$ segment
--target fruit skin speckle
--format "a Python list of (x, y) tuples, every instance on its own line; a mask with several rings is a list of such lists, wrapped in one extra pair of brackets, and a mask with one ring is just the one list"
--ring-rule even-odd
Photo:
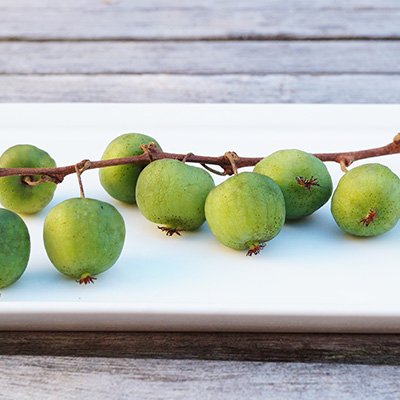
[(85, 274), (93, 276), (105, 271), (114, 265), (119, 257), (123, 247), (125, 238), (125, 224), (121, 215), (113, 205), (98, 200), (86, 198), (73, 198), (64, 201), (51, 209), (44, 221), (43, 237), (46, 251), (51, 262), (60, 272), (74, 279), (79, 279)]
[(11, 211), (6, 209), (0, 209), (0, 288), (5, 288), (16, 282), (23, 274), (27, 266), (29, 259), (31, 246), (29, 233), (25, 222), (18, 215)]
[(285, 220), (285, 205), (283, 195), (278, 185), (269, 177), (252, 172), (243, 172), (228, 179), (213, 189), (207, 198), (205, 207), (207, 223), (211, 231), (220, 242), (228, 247), (239, 250), (248, 249), (272, 239), (280, 232)]
[(290, 149), (286, 150), (279, 150), (266, 157), (255, 166), (253, 171), (270, 177), (278, 184), (282, 191), (285, 199), (286, 209), (286, 217), (288, 220), (299, 219), (310, 215), (320, 208), (329, 200), (333, 189), (331, 177), (324, 163), (314, 156), (306, 152), (295, 149)]
[(152, 222), (165, 225), (169, 228), (181, 230), (193, 230), (199, 228), (205, 221), (205, 214), (204, 207), (206, 198), (211, 189), (215, 186), (213, 179), (209, 173), (203, 169), (185, 164), (180, 161), (171, 159), (161, 159), (150, 163), (141, 173), (138, 179), (136, 191), (136, 201), (139, 209), (145, 218)]
[(339, 227), (344, 231), (353, 235), (360, 236), (375, 236), (387, 232), (395, 226), (400, 218), (400, 178), (387, 167), (377, 163), (371, 163), (358, 166), (348, 171), (340, 180), (332, 197), (331, 206), (331, 211), (334, 218)]

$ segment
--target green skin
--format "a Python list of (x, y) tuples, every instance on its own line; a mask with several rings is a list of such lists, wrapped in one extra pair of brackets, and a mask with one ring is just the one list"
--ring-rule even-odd
[(27, 266), (30, 254), (30, 236), (26, 224), (18, 215), (11, 211), (4, 209), (0, 209), (0, 288), (4, 288), (9, 286), (18, 280), (24, 272)]
[(207, 195), (215, 185), (211, 175), (203, 169), (196, 167), (187, 165), (178, 160), (166, 159), (161, 159), (150, 163), (141, 173), (137, 182), (136, 193), (136, 199), (138, 207), (145, 218), (154, 223), (162, 224), (171, 229), (193, 230), (199, 228), (205, 221), (204, 205)]
[(281, 230), (285, 220), (285, 205), (283, 195), (278, 185), (269, 177), (252, 172), (243, 172), (228, 179), (213, 189), (207, 198), (205, 208), (207, 223), (214, 236), (225, 246), (238, 250), (251, 248), (274, 238)]
[(72, 198), (64, 201), (51, 209), (45, 219), (43, 234), (45, 249), (52, 264), (62, 273), (71, 278), (78, 279), (87, 276), (93, 276), (101, 273), (113, 266), (121, 254), (125, 238), (125, 226), (123, 218), (114, 206), (98, 200), (85, 198)]
[[(299, 219), (312, 214), (321, 207), (329, 200), (333, 189), (331, 177), (325, 165), (322, 161), (310, 154), (296, 149), (291, 149), (287, 150), (281, 150), (271, 154), (258, 163), (254, 168), (254, 172), (269, 176), (279, 185), (284, 195), (286, 207), (286, 219), (290, 220)], [(315, 185), (308, 188), (299, 184), (296, 178), (300, 177), (307, 179), (316, 178), (319, 186)]]
[[(360, 236), (375, 236), (387, 232), (395, 226), (400, 218), (400, 178), (384, 165), (376, 164), (365, 164), (352, 169), (341, 178), (333, 195), (331, 203), (331, 211), (334, 218), (339, 227), (344, 231), (353, 235)], [(364, 219), (371, 215), (371, 210), (377, 214), (370, 221)]]
[[(30, 186), (23, 182), (23, 177), (18, 176), (0, 177), (0, 203), (6, 208), (20, 214), (33, 214), (38, 212), (48, 205), (52, 199), (56, 188), (56, 184), (52, 182), (42, 183), (36, 186)], [(0, 158), (0, 168), (41, 168), (56, 167), (55, 161), (50, 157), (48, 153), (32, 145), (17, 145), (10, 148), (3, 153)], [(39, 180), (41, 176), (33, 176), (35, 181)]]
[[(136, 193), (136, 183), (139, 175), (142, 170), (148, 163), (137, 163), (132, 164), (102, 168), (99, 170), (100, 183), (110, 196), (124, 203), (135, 204)], [(103, 160), (109, 159), (130, 157), (144, 154), (139, 145), (145, 144), (149, 145), (152, 141), (158, 148), (162, 149), (157, 142), (149, 136), (137, 133), (129, 133), (120, 136), (113, 140), (107, 147), (102, 157)]]

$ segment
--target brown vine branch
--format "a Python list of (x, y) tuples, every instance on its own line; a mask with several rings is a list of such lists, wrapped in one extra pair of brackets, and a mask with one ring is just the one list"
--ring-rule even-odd
[[(120, 165), (153, 161), (166, 158), (199, 164), (214, 173), (222, 175), (233, 175), (237, 169), (255, 166), (263, 157), (258, 158), (250, 157), (240, 157), (235, 153), (229, 152), (222, 156), (215, 157), (194, 155), (193, 153), (184, 154), (166, 153), (158, 148), (152, 143), (148, 146), (142, 145), (141, 148), (145, 152), (141, 155), (130, 157), (96, 161), (84, 160), (77, 164), (62, 167), (46, 168), (0, 168), (0, 177), (13, 176), (20, 176), (24, 177), (24, 181), (29, 181), (34, 182), (33, 176), (37, 175), (41, 176), (40, 181), (47, 182), (61, 183), (66, 176), (71, 174), (76, 173), (76, 167), (81, 171)], [(327, 162), (331, 161), (339, 163), (344, 170), (354, 162), (358, 160), (400, 153), (400, 133), (394, 137), (392, 142), (385, 146), (364, 150), (350, 152), (334, 153), (322, 153), (312, 154), (322, 161)], [(208, 165), (216, 165), (222, 167), (222, 173), (213, 169)], [(233, 163), (231, 155), (235, 154)]]
[(365, 150), (349, 152), (337, 153), (327, 153), (313, 154), (322, 161), (333, 161), (339, 163), (344, 170), (354, 162), (358, 160), (387, 155), (400, 153), (400, 132), (394, 138), (392, 142), (385, 146)]

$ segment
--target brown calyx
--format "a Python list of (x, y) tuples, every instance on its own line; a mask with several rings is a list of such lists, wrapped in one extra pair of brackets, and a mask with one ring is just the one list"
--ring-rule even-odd
[(94, 280), (98, 279), (88, 274), (83, 274), (80, 279), (76, 281), (77, 283), (82, 284), (94, 284)]
[(369, 223), (375, 223), (375, 220), (377, 217), (378, 216), (376, 211), (372, 209), (369, 209), (369, 212), (367, 216), (358, 222), (363, 224), (363, 226), (367, 227), (371, 224)]
[(166, 236), (174, 236), (172, 235), (177, 234), (179, 236), (181, 236), (180, 232), (184, 231), (184, 229), (173, 228), (158, 226), (159, 227), (157, 228), (166, 233)]
[(306, 189), (310, 191), (311, 191), (312, 186), (320, 186), (318, 182), (317, 183), (318, 178), (314, 178), (312, 175), (311, 178), (296, 177), (295, 180), (296, 178), (297, 183)]
[(247, 253), (246, 252), (246, 256), (250, 256), (259, 254), (260, 252), (266, 245), (265, 243), (260, 243), (262, 244), (257, 244), (251, 245)]

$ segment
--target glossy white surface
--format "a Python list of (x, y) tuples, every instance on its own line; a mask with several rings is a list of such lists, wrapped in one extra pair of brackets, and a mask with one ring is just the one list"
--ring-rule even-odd
[[(81, 286), (63, 276), (49, 263), (42, 242), (42, 223), (49, 209), (66, 198), (80, 196), (76, 176), (69, 176), (57, 189), (54, 199), (48, 207), (36, 216), (24, 217), (30, 231), (33, 249), (27, 270), (20, 280), (9, 288), (1, 290), (0, 305), (0, 329), (107, 329), (203, 330), (400, 332), (400, 304), (399, 225), (384, 235), (368, 239), (354, 238), (341, 232), (330, 215), (329, 203), (312, 216), (301, 221), (286, 224), (280, 234), (256, 257), (246, 257), (245, 253), (226, 248), (213, 237), (205, 223), (198, 232), (185, 233), (180, 237), (167, 237), (153, 224), (144, 219), (135, 206), (127, 206), (111, 199), (99, 185), (98, 170), (83, 173), (86, 196), (105, 200), (115, 205), (124, 216), (127, 229), (125, 248), (116, 265), (98, 277), (94, 285)], [(291, 105), (97, 104), (4, 104), (0, 106), (0, 124), (1, 152), (17, 143), (31, 143), (49, 152), (59, 166), (77, 163), (83, 159), (98, 160), (109, 142), (121, 134), (129, 132), (145, 133), (156, 138), (165, 151), (219, 156), (232, 149), (242, 156), (265, 156), (278, 149), (298, 148), (311, 153), (359, 150), (388, 144), (399, 130), (400, 107), (392, 105)], [(400, 174), (400, 155), (362, 161), (383, 163)], [(342, 174), (337, 164), (326, 163), (336, 184)], [(224, 179), (214, 175), (216, 183)]]

